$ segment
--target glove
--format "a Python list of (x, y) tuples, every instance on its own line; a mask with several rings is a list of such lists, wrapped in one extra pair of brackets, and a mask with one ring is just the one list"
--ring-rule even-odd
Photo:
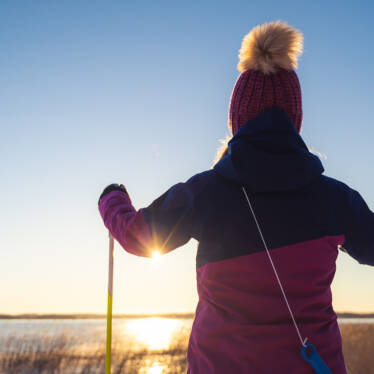
[(127, 194), (127, 191), (123, 184), (111, 184), (105, 188), (100, 196), (98, 203), (99, 203), (103, 196), (113, 191), (121, 191)]

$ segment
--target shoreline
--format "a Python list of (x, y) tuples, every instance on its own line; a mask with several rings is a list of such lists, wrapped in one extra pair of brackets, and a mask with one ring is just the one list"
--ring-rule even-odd
[[(106, 314), (91, 314), (87, 313), (77, 314), (39, 314), (28, 313), (24, 314), (0, 314), (0, 320), (19, 319), (35, 319), (39, 320), (48, 319), (75, 319), (79, 320), (90, 319), (106, 319)], [(178, 319), (189, 318), (194, 319), (195, 313), (157, 313), (155, 314), (121, 314), (113, 315), (114, 320), (115, 319), (148, 318), (173, 318)], [(337, 312), (337, 318), (354, 318), (359, 319), (370, 318), (374, 318), (374, 313), (364, 313), (342, 312)]]

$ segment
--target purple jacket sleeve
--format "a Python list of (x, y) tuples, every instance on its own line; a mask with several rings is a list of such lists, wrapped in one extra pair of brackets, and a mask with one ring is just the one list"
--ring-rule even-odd
[(121, 191), (113, 191), (104, 196), (99, 203), (99, 210), (105, 225), (113, 236), (127, 252), (140, 256), (149, 257), (152, 255), (153, 247), (153, 241), (149, 227), (142, 215), (141, 211), (137, 211), (132, 204), (129, 195)]
[(374, 266), (374, 213), (369, 208), (366, 203), (358, 192), (350, 188), (348, 191), (347, 207), (343, 217), (345, 226), (345, 234), (346, 240), (343, 247), (348, 253), (360, 263)]
[(101, 199), (99, 205), (99, 210), (105, 225), (114, 237), (121, 245), (125, 250), (139, 256), (150, 257), (153, 251), (157, 250), (163, 253), (170, 251), (186, 243), (193, 235), (194, 220), (193, 219), (193, 196), (187, 183), (178, 183), (162, 195), (147, 207), (137, 210), (133, 207), (130, 198), (126, 193), (119, 191), (110, 192)]

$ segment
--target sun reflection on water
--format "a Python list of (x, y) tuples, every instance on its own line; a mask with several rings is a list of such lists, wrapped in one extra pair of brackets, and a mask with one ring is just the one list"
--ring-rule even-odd
[[(174, 333), (180, 328), (181, 322), (177, 319), (154, 317), (148, 318), (136, 319), (128, 322), (127, 325), (128, 332), (133, 335), (137, 342), (142, 345), (151, 350), (160, 350), (169, 348)], [(155, 371), (146, 372), (152, 374), (162, 373), (162, 366), (159, 372), (157, 366), (153, 366)]]
[(162, 374), (165, 368), (166, 369), (167, 369), (165, 365), (161, 365), (157, 362), (152, 365), (153, 366), (146, 367), (141, 369), (140, 374)]

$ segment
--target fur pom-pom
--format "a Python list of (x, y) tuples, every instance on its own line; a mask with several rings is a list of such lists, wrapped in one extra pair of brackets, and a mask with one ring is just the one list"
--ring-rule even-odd
[(303, 34), (296, 29), (290, 26), (286, 22), (276, 21), (254, 27), (243, 39), (239, 55), (238, 71), (243, 72), (251, 69), (261, 71), (265, 74), (275, 73), (279, 67), (287, 70), (291, 70), (297, 67), (297, 62), (298, 56), (302, 53), (303, 45)]

